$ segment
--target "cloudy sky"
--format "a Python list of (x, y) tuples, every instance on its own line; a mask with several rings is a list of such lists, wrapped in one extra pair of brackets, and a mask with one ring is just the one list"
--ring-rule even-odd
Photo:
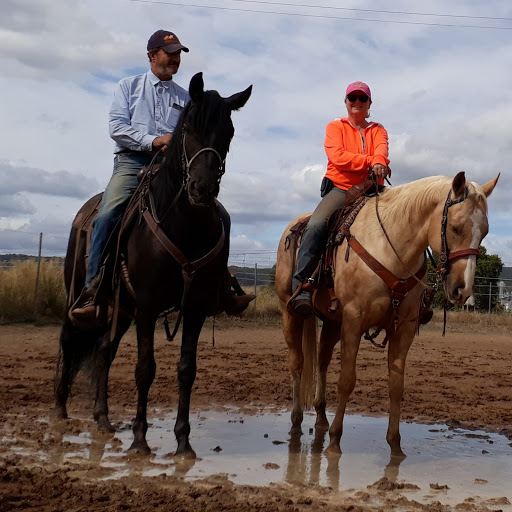
[(115, 83), (123, 77), (147, 71), (146, 43), (149, 36), (159, 28), (175, 31), (191, 52), (183, 55), (177, 82), (186, 88), (192, 75), (202, 70), (206, 87), (226, 97), (253, 84), (253, 94), (245, 108), (233, 114), (236, 132), (228, 159), (220, 197), (232, 216), (232, 254), (260, 254), (263, 264), (273, 259), (281, 232), (292, 218), (317, 206), (320, 182), (326, 166), (323, 142), (326, 123), (346, 112), (343, 102), (345, 85), (358, 79), (369, 83), (373, 93), (372, 119), (383, 123), (389, 133), (393, 185), (437, 174), (452, 176), (463, 169), (470, 180), (483, 184), (502, 172), (499, 184), (489, 201), (490, 233), (484, 241), (489, 253), (498, 254), (507, 266), (512, 266), (511, 198), (512, 167), (512, 3), (505, 0), (429, 0), (310, 0), (301, 2), (242, 0), (185, 0), (179, 1), (101, 0), (1, 0), (0, 7), (0, 184), (0, 253), (33, 251), (37, 233), (43, 232), (45, 252), (64, 252), (72, 218), (86, 199), (105, 188), (112, 171), (113, 144), (108, 134), (108, 113)]

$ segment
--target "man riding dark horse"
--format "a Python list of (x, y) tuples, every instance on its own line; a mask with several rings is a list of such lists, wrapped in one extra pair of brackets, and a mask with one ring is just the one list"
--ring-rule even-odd
[[(98, 321), (96, 298), (101, 284), (113, 267), (112, 261), (100, 272), (106, 256), (115, 249), (117, 238), (113, 234), (136, 188), (139, 171), (148, 165), (161, 163), (183, 109), (190, 100), (189, 93), (173, 81), (173, 75), (177, 73), (181, 60), (181, 52), (189, 52), (174, 33), (158, 29), (148, 40), (147, 53), (152, 68), (146, 73), (122, 79), (117, 85), (109, 116), (110, 136), (115, 142), (113, 174), (103, 195), (92, 231), (87, 263), (85, 287), (68, 314), (73, 323), (94, 327)], [(235, 283), (235, 292), (231, 288), (232, 279), (226, 267), (225, 288), (220, 307), (229, 314), (240, 314), (256, 296), (244, 293)]]

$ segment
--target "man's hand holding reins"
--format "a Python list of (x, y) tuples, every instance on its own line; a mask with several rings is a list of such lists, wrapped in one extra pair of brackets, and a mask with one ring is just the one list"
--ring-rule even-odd
[(157, 137), (153, 140), (153, 148), (154, 150), (158, 150), (162, 149), (162, 151), (166, 151), (167, 147), (169, 144), (172, 137), (172, 133), (171, 135), (170, 133), (165, 135)]

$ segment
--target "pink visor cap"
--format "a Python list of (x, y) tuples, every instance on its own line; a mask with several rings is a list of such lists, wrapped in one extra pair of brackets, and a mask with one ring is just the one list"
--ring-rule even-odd
[(346, 92), (346, 96), (347, 96), (351, 93), (356, 91), (360, 91), (364, 93), (371, 99), (371, 92), (369, 86), (362, 82), (358, 81), (348, 85)]

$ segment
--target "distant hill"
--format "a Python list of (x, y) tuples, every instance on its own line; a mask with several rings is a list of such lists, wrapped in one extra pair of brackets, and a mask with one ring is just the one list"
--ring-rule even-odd
[[(0, 266), (10, 266), (17, 263), (25, 261), (37, 261), (37, 256), (34, 256), (22, 254), (0, 254)], [(42, 257), (43, 260), (48, 261), (53, 261), (59, 263), (64, 263), (64, 257)]]

